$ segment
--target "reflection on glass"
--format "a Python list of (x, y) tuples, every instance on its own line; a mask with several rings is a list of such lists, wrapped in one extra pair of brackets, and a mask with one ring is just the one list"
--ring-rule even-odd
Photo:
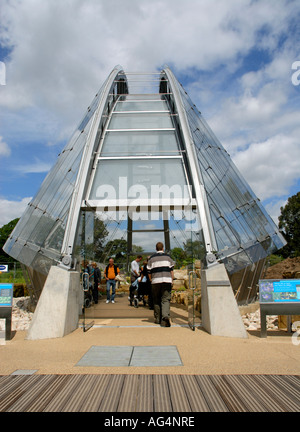
[(139, 114), (113, 114), (108, 129), (151, 129), (170, 128), (174, 128), (170, 116), (161, 114), (160, 115), (154, 114)]
[(164, 111), (168, 110), (168, 108), (166, 102), (161, 100), (153, 101), (139, 101), (133, 100), (131, 101), (119, 102), (117, 103), (114, 111)]
[(101, 156), (124, 156), (147, 155), (162, 155), (162, 156), (179, 154), (178, 144), (174, 131), (154, 131), (156, 132), (146, 131), (144, 132), (137, 131), (133, 132), (107, 132), (105, 138), (101, 154)]
[(89, 199), (93, 200), (102, 199), (125, 199), (130, 198), (151, 199), (164, 198), (166, 199), (183, 198), (186, 191), (184, 188), (186, 181), (181, 159), (165, 159), (159, 160), (155, 159), (139, 160), (128, 160), (123, 163), (118, 160), (109, 160), (99, 161)]

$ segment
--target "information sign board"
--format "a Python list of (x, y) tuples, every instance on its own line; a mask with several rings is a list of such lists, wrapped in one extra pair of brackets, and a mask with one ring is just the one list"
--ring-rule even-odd
[(13, 284), (7, 283), (3, 283), (1, 284), (0, 285), (0, 307), (12, 307), (13, 295)]
[(270, 280), (265, 279), (259, 281), (259, 295), (261, 304), (266, 303), (291, 303), (300, 302), (300, 279), (294, 279)]

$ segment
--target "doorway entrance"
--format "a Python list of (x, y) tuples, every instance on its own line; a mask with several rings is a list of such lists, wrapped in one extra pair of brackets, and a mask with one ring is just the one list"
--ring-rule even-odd
[[(81, 273), (81, 280), (84, 296), (81, 323), (84, 329), (89, 329), (92, 325), (105, 326), (145, 326), (154, 325), (153, 310), (149, 309), (147, 297), (140, 301), (138, 307), (130, 306), (129, 298), (130, 276), (130, 263), (139, 255), (143, 256), (140, 267), (145, 265), (147, 258), (154, 253), (156, 243), (161, 240), (164, 244), (166, 252), (170, 254), (175, 263), (174, 273), (175, 277), (172, 293), (171, 306), (171, 317), (172, 325), (191, 327), (194, 331), (200, 324), (200, 306), (199, 297), (201, 293), (200, 274), (199, 264), (204, 250), (199, 231), (195, 230), (188, 230), (192, 216), (188, 217), (182, 212), (176, 215), (175, 211), (165, 212), (161, 210), (150, 220), (143, 219), (142, 214), (137, 214), (126, 211), (110, 212), (100, 212), (90, 208), (82, 208), (76, 247), (77, 268)], [(104, 275), (104, 271), (110, 257), (114, 257), (114, 262), (120, 270), (120, 275), (117, 282), (115, 303), (106, 304), (106, 281)], [(99, 285), (99, 299), (97, 304), (93, 302), (91, 287), (94, 281), (86, 269), (95, 261), (101, 272), (101, 281)], [(197, 264), (197, 273), (195, 268)]]

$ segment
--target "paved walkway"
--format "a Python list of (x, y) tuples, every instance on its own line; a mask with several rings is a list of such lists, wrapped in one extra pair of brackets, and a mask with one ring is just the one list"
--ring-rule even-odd
[[(84, 332), (81, 324), (79, 328), (63, 338), (31, 341), (26, 339), (26, 331), (18, 331), (13, 333), (13, 338), (0, 348), (0, 375), (9, 375), (18, 370), (36, 370), (36, 374), (79, 374), (84, 373), (101, 374), (105, 373), (122, 374), (148, 373), (155, 374), (287, 374), (300, 375), (300, 345), (292, 344), (292, 336), (283, 331), (268, 331), (268, 338), (260, 338), (260, 331), (248, 332), (249, 338), (245, 339), (211, 336), (199, 326), (193, 331), (188, 327), (187, 312), (183, 307), (172, 305), (171, 310), (172, 327), (166, 328), (154, 324), (153, 312), (142, 306), (138, 308), (130, 307), (126, 297), (117, 297), (115, 304), (106, 304), (103, 298), (95, 308), (86, 309), (86, 324), (93, 322), (93, 326), (88, 331)], [(135, 366), (109, 366), (105, 365), (93, 366), (81, 366), (77, 363), (89, 351), (92, 346), (105, 347), (141, 347), (172, 346), (176, 347), (182, 364), (174, 366)]]
[[(300, 393), (298, 384), (300, 375), (300, 345), (292, 344), (292, 336), (282, 331), (268, 331), (268, 338), (262, 339), (259, 332), (249, 332), (249, 338), (245, 339), (211, 336), (200, 327), (192, 331), (188, 326), (186, 310), (173, 304), (171, 311), (172, 327), (164, 328), (154, 324), (153, 312), (143, 307), (130, 308), (126, 298), (116, 298), (116, 303), (107, 305), (101, 301), (97, 307), (87, 311), (86, 324), (94, 320), (94, 326), (84, 333), (82, 326), (64, 338), (32, 341), (26, 340), (26, 331), (15, 332), (13, 338), (0, 347), (0, 375), (2, 380), (7, 379), (6, 384), (15, 382), (15, 391), (18, 390), (17, 380), (22, 380), (30, 386), (30, 381), (45, 379), (45, 389), (49, 380), (55, 388), (57, 376), (68, 381), (67, 376), (84, 376), (82, 383), (86, 383), (89, 376), (107, 376), (109, 380), (119, 375), (122, 381), (134, 386), (142, 379), (150, 379), (152, 388), (156, 376), (160, 376), (169, 393), (174, 383), (170, 377), (177, 376), (182, 389), (191, 378), (197, 395), (204, 392), (200, 384), (204, 382), (221, 395), (231, 389), (232, 397), (237, 397), (234, 388), (240, 385), (243, 391), (255, 386), (255, 382), (261, 380), (267, 375), (268, 382), (261, 381), (264, 391), (271, 394), (274, 389), (281, 389), (288, 397), (297, 399)], [(121, 349), (121, 358), (129, 350), (128, 361), (122, 364), (104, 361), (104, 353), (112, 353), (114, 349)], [(241, 404), (247, 410), (247, 403), (239, 396), (233, 411)], [(160, 353), (155, 357), (162, 358), (161, 362), (154, 362), (155, 353)], [(167, 355), (171, 355), (169, 363), (163, 362)], [(250, 375), (253, 375), (253, 381), (247, 381)], [(100, 385), (96, 379), (92, 385)], [(283, 382), (288, 382), (287, 386), (282, 387)], [(74, 384), (78, 392), (81, 387)], [(140, 360), (133, 355), (141, 355)], [(188, 397), (187, 403), (192, 407)], [(134, 382), (134, 376), (139, 380)], [(275, 381), (281, 377), (282, 381)]]

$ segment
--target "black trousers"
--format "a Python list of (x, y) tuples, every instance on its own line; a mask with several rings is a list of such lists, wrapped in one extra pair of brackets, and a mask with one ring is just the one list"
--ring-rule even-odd
[(92, 289), (93, 298), (94, 302), (98, 302), (98, 282), (95, 282)]
[(154, 317), (156, 323), (160, 323), (163, 318), (170, 318), (170, 306), (172, 283), (157, 283), (152, 285), (152, 295), (153, 299)]
[(136, 281), (135, 280), (139, 277), (137, 276), (135, 276), (131, 274), (131, 284), (129, 288), (129, 296), (132, 301), (134, 297), (134, 293), (136, 289), (136, 287), (132, 286), (132, 283)]

